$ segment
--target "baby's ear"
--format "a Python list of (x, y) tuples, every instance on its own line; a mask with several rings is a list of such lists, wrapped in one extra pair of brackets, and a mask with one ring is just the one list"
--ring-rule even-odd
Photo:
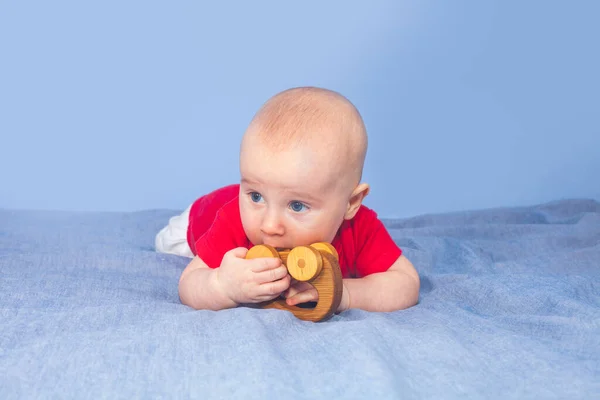
[(363, 200), (368, 194), (370, 190), (370, 186), (365, 183), (360, 183), (354, 190), (351, 195), (348, 205), (347, 211), (344, 217), (345, 220), (349, 220), (353, 218), (358, 211), (361, 205)]

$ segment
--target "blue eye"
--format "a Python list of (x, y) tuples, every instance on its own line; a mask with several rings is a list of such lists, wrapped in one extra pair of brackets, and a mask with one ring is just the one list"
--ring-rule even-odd
[(305, 208), (307, 208), (308, 207), (304, 204), (298, 201), (293, 201), (290, 203), (290, 207), (293, 211), (298, 212), (304, 211), (302, 210)]
[(260, 193), (256, 192), (251, 192), (250, 195), (252, 201), (254, 202), (258, 202), (262, 199), (262, 195)]

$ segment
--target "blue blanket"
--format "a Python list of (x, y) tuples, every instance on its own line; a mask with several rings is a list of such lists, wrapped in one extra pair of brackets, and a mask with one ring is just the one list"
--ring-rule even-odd
[(180, 304), (177, 291), (178, 278), (189, 259), (154, 252), (153, 237), (176, 211), (156, 210), (132, 213), (85, 213), (0, 210), (0, 398), (169, 398), (318, 399), (363, 398), (392, 399), (436, 398), (563, 399), (600, 398), (600, 203), (590, 200), (569, 200), (529, 207), (470, 211), (384, 221), (395, 239), (416, 266), (423, 280), (419, 305), (404, 311), (377, 314), (353, 309), (322, 323), (303, 322), (283, 311), (242, 308), (220, 311), (195, 311)]

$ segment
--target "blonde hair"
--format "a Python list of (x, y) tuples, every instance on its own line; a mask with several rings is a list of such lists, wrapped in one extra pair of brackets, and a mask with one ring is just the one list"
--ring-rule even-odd
[(272, 97), (260, 108), (251, 121), (245, 136), (250, 135), (256, 137), (272, 151), (281, 151), (291, 147), (317, 143), (329, 151), (336, 160), (344, 164), (355, 166), (359, 181), (362, 176), (362, 172), (368, 144), (366, 129), (362, 118), (358, 110), (346, 97), (332, 90), (314, 87), (296, 87), (281, 92)]

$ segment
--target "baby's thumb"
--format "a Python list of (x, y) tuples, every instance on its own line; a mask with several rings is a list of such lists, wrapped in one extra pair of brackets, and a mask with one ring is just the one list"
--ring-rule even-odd
[(245, 258), (246, 255), (248, 251), (248, 249), (244, 247), (237, 247), (227, 252), (228, 255), (237, 258)]

